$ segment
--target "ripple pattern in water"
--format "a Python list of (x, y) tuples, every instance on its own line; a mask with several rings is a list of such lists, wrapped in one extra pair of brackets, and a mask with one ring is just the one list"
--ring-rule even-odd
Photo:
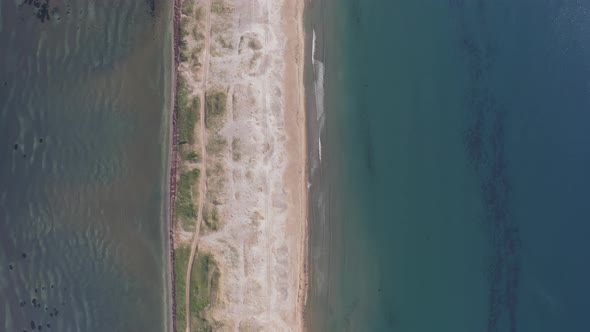
[(167, 326), (167, 245), (166, 240), (168, 111), (170, 103), (171, 37), (171, 4), (165, 1), (141, 0), (100, 1), (96, 0), (17, 0), (0, 2), (0, 159), (0, 331), (46, 330), (61, 331), (165, 331)]

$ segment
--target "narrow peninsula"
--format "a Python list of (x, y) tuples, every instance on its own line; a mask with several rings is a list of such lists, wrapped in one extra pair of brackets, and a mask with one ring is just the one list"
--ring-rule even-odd
[(175, 0), (175, 55), (176, 81), (171, 182), (172, 310), (174, 331), (302, 331), (306, 284), (305, 266), (307, 255), (307, 204), (305, 122), (303, 82), (303, 1), (241, 0)]

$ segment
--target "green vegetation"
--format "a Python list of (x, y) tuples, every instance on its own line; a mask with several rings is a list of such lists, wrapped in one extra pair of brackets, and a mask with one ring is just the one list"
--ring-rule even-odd
[[(183, 17), (181, 20), (180, 25), (180, 32), (182, 39), (183, 39), (189, 35), (188, 26), (190, 25), (190, 21), (187, 17)], [(181, 43), (186, 43), (186, 41), (182, 40)]]
[(195, 125), (199, 118), (200, 99), (197, 96), (191, 99), (186, 81), (182, 75), (178, 75), (177, 89), (178, 99), (178, 117), (179, 139), (179, 144), (194, 144), (194, 131)]
[(183, 228), (186, 230), (191, 230), (194, 226), (195, 221), (197, 217), (197, 207), (194, 203), (193, 196), (196, 196), (197, 193), (195, 189), (199, 179), (200, 173), (200, 169), (194, 169), (189, 171), (182, 171), (177, 184), (177, 195), (175, 203), (175, 207), (177, 218), (182, 224)]
[(235, 161), (239, 161), (241, 158), (241, 148), (240, 139), (234, 137), (232, 140), (232, 159)]
[(203, 212), (203, 220), (208, 228), (214, 231), (218, 230), (219, 228), (219, 221), (217, 209), (214, 205), (210, 212), (208, 208), (206, 208)]
[(212, 298), (218, 289), (219, 279), (220, 274), (217, 268), (216, 262), (210, 254), (199, 254), (195, 259), (191, 275), (191, 284), (190, 303), (193, 331), (212, 331), (211, 327), (208, 321), (204, 319), (203, 312), (211, 303)]
[(184, 62), (188, 61), (188, 45), (186, 40), (185, 39), (189, 34), (188, 26), (190, 25), (190, 21), (187, 17), (183, 17), (181, 20), (180, 27), (179, 26), (180, 32), (180, 38), (179, 42), (180, 48), (180, 59), (183, 63)]
[(224, 8), (223, 1), (215, 1), (212, 3), (211, 12), (217, 14), (221, 14), (224, 12)]
[[(220, 274), (215, 261), (210, 254), (197, 254), (193, 263), (190, 283), (191, 291), (190, 295), (191, 321), (191, 326), (193, 331), (212, 331), (210, 323), (204, 318), (203, 312), (211, 303), (214, 296), (218, 289)], [(174, 267), (175, 271), (176, 320), (177, 331), (186, 331), (186, 308), (185, 293), (187, 285), (186, 274), (190, 253), (190, 249), (187, 245), (182, 247), (176, 248), (174, 253), (175, 259)]]
[(175, 249), (174, 254), (175, 259), (174, 263), (175, 279), (176, 316), (177, 331), (186, 331), (186, 306), (185, 302), (186, 278), (186, 270), (190, 253), (190, 248), (183, 246)]
[(222, 125), (224, 117), (226, 111), (227, 95), (225, 91), (214, 91), (207, 94), (205, 98), (206, 100), (206, 123), (207, 128), (218, 128)]
[(182, 4), (182, 14), (186, 15), (187, 16), (192, 16), (194, 10), (195, 0), (184, 0)]
[(197, 152), (193, 151), (190, 151), (185, 157), (184, 159), (187, 161), (194, 163), (196, 163), (200, 161), (201, 160), (200, 156)]

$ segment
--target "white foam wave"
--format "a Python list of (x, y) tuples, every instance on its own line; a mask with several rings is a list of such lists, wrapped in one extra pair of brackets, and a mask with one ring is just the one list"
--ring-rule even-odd
[(312, 33), (312, 61), (315, 61), (315, 53), (316, 41), (316, 37), (315, 28)]
[(318, 150), (319, 160), (321, 163), (322, 153), (321, 135), (324, 125), (324, 64), (320, 61), (316, 59), (316, 33), (314, 28), (312, 35), (312, 61), (314, 76), (314, 88), (316, 108), (316, 119), (318, 122), (319, 129), (318, 136)]
[(321, 135), (319, 135), (318, 138), (318, 150), (319, 160), (321, 163), (322, 155), (322, 150)]
[(324, 64), (320, 61), (314, 59), (313, 64), (315, 77), (314, 88), (316, 104), (317, 119), (318, 121), (322, 119), (324, 114)]

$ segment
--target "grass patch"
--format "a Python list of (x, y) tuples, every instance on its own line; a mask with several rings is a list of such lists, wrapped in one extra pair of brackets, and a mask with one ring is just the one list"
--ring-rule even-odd
[(205, 208), (203, 215), (203, 220), (208, 228), (214, 231), (215, 231), (219, 229), (219, 218), (217, 209), (214, 205), (210, 212), (208, 208)]
[(191, 98), (189, 95), (188, 86), (185, 79), (179, 74), (177, 87), (178, 99), (178, 117), (179, 139), (179, 144), (194, 144), (194, 131), (195, 125), (199, 118), (200, 99), (197, 97)]
[[(220, 274), (215, 261), (210, 254), (197, 254), (193, 263), (190, 282), (191, 292), (190, 296), (191, 320), (191, 326), (193, 331), (212, 331), (212, 326), (204, 317), (204, 310), (211, 304), (211, 300), (219, 288), (219, 280)], [(186, 310), (185, 293), (187, 285), (186, 272), (190, 254), (190, 249), (187, 245), (174, 250), (175, 261), (174, 267), (175, 271), (176, 320), (177, 331), (186, 331)]]
[(188, 61), (188, 45), (186, 40), (185, 39), (188, 35), (189, 37), (189, 32), (188, 28), (190, 23), (189, 19), (187, 17), (183, 17), (181, 20), (180, 27), (179, 26), (180, 32), (180, 38), (179, 42), (180, 48), (180, 59), (183, 63), (184, 62)]
[(227, 96), (226, 92), (222, 91), (214, 91), (207, 94), (205, 98), (206, 100), (206, 123), (207, 128), (218, 128), (222, 125), (224, 117), (226, 112), (227, 102)]
[(182, 4), (182, 14), (186, 15), (187, 16), (192, 16), (194, 10), (195, 0), (184, 0)]
[(240, 139), (235, 137), (232, 140), (232, 159), (235, 161), (239, 161), (241, 158), (241, 148)]
[(182, 38), (186, 37), (189, 35), (189, 31), (188, 28), (190, 24), (190, 20), (186, 17), (184, 17), (181, 19), (180, 26), (180, 33)]
[(186, 278), (186, 270), (190, 253), (190, 248), (184, 246), (175, 249), (174, 254), (175, 259), (174, 263), (175, 279), (176, 316), (176, 324), (178, 331), (186, 331), (186, 306), (185, 302)]
[(209, 253), (199, 254), (195, 259), (191, 275), (191, 286), (190, 302), (192, 322), (192, 327), (194, 331), (210, 331), (211, 327), (208, 321), (204, 319), (204, 311), (211, 303), (211, 299), (218, 288), (220, 274), (215, 261)]
[(199, 179), (200, 173), (200, 169), (194, 169), (189, 171), (183, 171), (180, 175), (177, 185), (177, 194), (175, 204), (176, 213), (177, 219), (181, 222), (184, 229), (189, 230), (193, 228), (197, 217), (197, 206), (194, 204), (193, 195), (196, 194), (195, 190)]
[(213, 1), (211, 8), (211, 12), (217, 14), (223, 14), (224, 12), (224, 6), (223, 1), (215, 1), (214, 3)]
[(192, 163), (197, 163), (201, 161), (201, 157), (200, 156), (197, 152), (193, 151), (191, 151), (185, 156), (185, 160)]

